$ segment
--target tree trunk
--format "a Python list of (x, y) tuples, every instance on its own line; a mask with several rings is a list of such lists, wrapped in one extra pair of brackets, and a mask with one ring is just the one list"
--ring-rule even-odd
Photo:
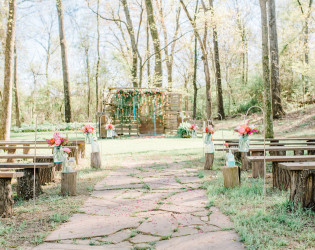
[(61, 173), (61, 194), (64, 196), (74, 196), (76, 195), (76, 191), (77, 173), (75, 172), (71, 172), (69, 173)]
[(150, 55), (150, 40), (149, 27), (149, 23), (147, 20), (146, 32), (146, 36), (147, 38), (146, 43), (147, 41), (146, 45), (146, 49), (147, 65), (147, 75), (148, 81), (147, 79), (148, 85), (149, 89), (150, 88), (152, 84), (151, 77), (151, 72), (150, 57), (149, 59)]
[(290, 183), (291, 179), (289, 171), (281, 168), (279, 168), (278, 163), (274, 162), (273, 167), (272, 165), (273, 183), (273, 187), (282, 190), (288, 190), (289, 186), (290, 188)]
[(133, 87), (138, 87), (137, 69), (138, 63), (137, 45), (136, 42), (132, 20), (130, 16), (129, 8), (128, 7), (127, 0), (121, 0), (124, 8), (124, 12), (126, 17), (127, 24), (127, 28), (131, 43), (132, 53), (132, 66), (131, 71)]
[(72, 120), (71, 108), (70, 89), (70, 84), (68, 67), (67, 56), (67, 51), (65, 35), (64, 28), (63, 17), (63, 13), (62, 0), (56, 0), (56, 5), (58, 14), (59, 28), (59, 34), (61, 51), (62, 63), (63, 73), (64, 91), (64, 95), (65, 115), (65, 121), (69, 124)]
[[(198, 40), (196, 35), (195, 33), (194, 39), (195, 37), (194, 46), (194, 64), (193, 81), (194, 94), (193, 101), (193, 117), (194, 121), (196, 119), (197, 107), (197, 96), (198, 92), (197, 83), (197, 76), (198, 58)], [(196, 4), (194, 20), (195, 22), (196, 18), (198, 11), (198, 5), (199, 1), (197, 0)]]
[(205, 153), (205, 161), (204, 170), (211, 170), (213, 166), (214, 158), (214, 153)]
[(225, 114), (223, 100), (222, 88), (221, 75), (220, 61), (219, 52), (218, 37), (217, 32), (214, 15), (213, 0), (209, 0), (211, 9), (213, 30), (213, 40), (214, 52), (215, 68), (215, 72), (217, 88), (217, 95), (218, 115), (219, 113), (221, 119), (225, 119)]
[(12, 95), (13, 73), (13, 65), (14, 49), (15, 39), (16, 17), (16, 0), (9, 0), (9, 12), (7, 26), (7, 31), (5, 51), (4, 79), (4, 86), (3, 97), (2, 106), (3, 104), (2, 113), (2, 117), (0, 133), (0, 140), (9, 140), (10, 138), (11, 121), (12, 109)]
[(13, 212), (12, 206), (13, 206), (12, 192), (11, 187), (11, 178), (0, 178), (0, 218), (4, 218), (12, 216)]
[(14, 50), (14, 79), (13, 77), (14, 82), (13, 85), (14, 85), (15, 103), (15, 107), (16, 125), (17, 127), (21, 127), (20, 114), (19, 102), (18, 87), (17, 80), (18, 82), (17, 69), (17, 56), (16, 47), (16, 43), (15, 41)]
[[(33, 193), (34, 187), (34, 169), (30, 168), (25, 168), (27, 169), (17, 170), (18, 171), (24, 172), (24, 176), (20, 178), (18, 178), (17, 185), (17, 196), (23, 199), (28, 200), (33, 198), (34, 196), (34, 191)], [(43, 193), (40, 183), (39, 173), (39, 169), (37, 168), (36, 167), (35, 174), (35, 195), (36, 197)]]
[(159, 36), (154, 17), (152, 2), (151, 0), (145, 0), (145, 3), (147, 12), (147, 16), (149, 24), (151, 35), (153, 41), (155, 56), (155, 74), (154, 79), (156, 88), (157, 87), (162, 87), (162, 62), (160, 44)]
[(97, 59), (96, 70), (95, 79), (96, 103), (96, 112), (100, 111), (99, 110), (99, 74), (100, 56), (100, 38), (99, 21), (99, 0), (97, 0), (97, 16), (96, 14), (97, 22)]
[(90, 73), (89, 56), (89, 46), (87, 43), (85, 49), (86, 62), (86, 66), (87, 84), (87, 92), (88, 90), (87, 97), (87, 115), (88, 121), (91, 121), (91, 114), (90, 110), (91, 102), (91, 94), (90, 77)]
[[(47, 184), (55, 181), (55, 167), (50, 167), (46, 168), (39, 168), (39, 177), (40, 185), (45, 185)], [(49, 161), (49, 160), (46, 159), (36, 158), (36, 162), (42, 163), (43, 162), (49, 162), (53, 163), (53, 159)]]
[(277, 34), (276, 15), (275, 4), (275, 0), (268, 0), (268, 9), (269, 25), (269, 29), (270, 59), (270, 68), (272, 95), (272, 104), (273, 118), (277, 119), (278, 118), (282, 117), (285, 113), (282, 106), (281, 101), (281, 88), (280, 81), (279, 64), (278, 41)]
[(262, 43), (262, 64), (263, 74), (264, 96), (264, 115), (265, 115), (264, 119), (265, 125), (264, 123), (265, 131), (265, 138), (272, 138), (274, 137), (273, 130), (273, 118), (272, 113), (271, 94), (271, 90), (269, 74), (269, 63), (268, 40), (268, 32), (267, 19), (266, 0), (260, 0), (261, 18)]

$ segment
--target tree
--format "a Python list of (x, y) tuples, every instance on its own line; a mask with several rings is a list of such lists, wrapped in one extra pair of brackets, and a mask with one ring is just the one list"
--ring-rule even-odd
[(99, 110), (99, 75), (100, 57), (100, 37), (99, 20), (99, 0), (97, 0), (97, 12), (96, 16), (97, 28), (97, 58), (96, 69), (95, 80), (96, 104), (96, 112), (100, 111)]
[(269, 62), (268, 39), (268, 32), (267, 9), (267, 5), (266, 7), (267, 0), (259, 0), (260, 4), (261, 14), (261, 22), (262, 44), (262, 64), (263, 74), (264, 96), (264, 110), (265, 118), (264, 116), (265, 125), (264, 123), (265, 133), (265, 138), (272, 138), (274, 137), (273, 130), (273, 117), (272, 113), (271, 94), (271, 89), (269, 66)]
[[(197, 96), (198, 92), (197, 83), (197, 76), (198, 58), (198, 40), (196, 35), (194, 35), (194, 63), (193, 82), (193, 87), (194, 91), (193, 100), (193, 117), (194, 121), (196, 119), (197, 107)], [(199, 1), (197, 0), (196, 3), (195, 13), (194, 18), (194, 22), (196, 21), (196, 17), (197, 17)]]
[(195, 34), (199, 42), (201, 48), (202, 54), (202, 59), (204, 66), (204, 70), (206, 86), (206, 116), (207, 120), (211, 120), (212, 114), (212, 107), (211, 88), (211, 82), (209, 65), (207, 49), (207, 23), (205, 19), (205, 31), (203, 39), (201, 39), (201, 37), (197, 28), (196, 23), (191, 17), (188, 11), (186, 6), (183, 1), (184, 0), (180, 0), (180, 4), (181, 3), (186, 15), (190, 22), (193, 28)]
[(209, 0), (211, 12), (212, 21), (213, 35), (213, 44), (214, 52), (215, 68), (215, 72), (217, 87), (217, 96), (218, 114), (220, 114), (220, 119), (225, 119), (225, 114), (223, 100), (222, 88), (221, 75), (220, 61), (219, 52), (218, 37), (217, 30), (215, 22), (214, 11), (213, 4), (213, 0)]
[(20, 113), (19, 102), (18, 85), (17, 65), (17, 53), (16, 46), (16, 42), (15, 40), (14, 49), (14, 71), (13, 84), (15, 100), (15, 111), (16, 125), (17, 127), (21, 127)]
[(62, 63), (63, 76), (64, 90), (64, 94), (65, 114), (65, 121), (69, 124), (72, 120), (71, 109), (70, 88), (70, 84), (68, 67), (67, 56), (67, 51), (65, 35), (64, 28), (63, 17), (63, 13), (62, 0), (56, 0), (56, 5), (58, 14), (59, 28), (59, 34), (61, 51)]
[(16, 0), (9, 0), (9, 12), (7, 26), (6, 36), (5, 55), (4, 78), (3, 104), (2, 113), (2, 118), (0, 136), (0, 140), (9, 140), (10, 138), (11, 121), (12, 109), (12, 95), (13, 73), (13, 65), (14, 49), (15, 39), (16, 17)]
[(162, 62), (160, 45), (160, 41), (158, 32), (154, 17), (152, 2), (151, 0), (145, 0), (145, 2), (147, 13), (147, 17), (149, 24), (150, 31), (153, 43), (155, 55), (155, 74), (154, 78), (156, 87), (162, 87)]
[(279, 64), (278, 41), (277, 31), (276, 18), (275, 4), (275, 0), (268, 0), (268, 6), (269, 28), (269, 40), (270, 48), (269, 46), (270, 53), (269, 51), (270, 57), (270, 74), (271, 78), (272, 96), (272, 102), (273, 118), (278, 118), (282, 117), (285, 113), (282, 106), (281, 99), (281, 86), (280, 81)]

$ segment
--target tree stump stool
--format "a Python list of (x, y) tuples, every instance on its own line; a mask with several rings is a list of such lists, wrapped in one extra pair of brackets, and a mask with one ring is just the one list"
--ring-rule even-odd
[(237, 166), (233, 166), (235, 167), (224, 167), (222, 168), (224, 180), (224, 186), (227, 188), (231, 188), (237, 186), (239, 186), (241, 182), (241, 172), (239, 167)]
[[(29, 154), (30, 150), (30, 148), (24, 148), (23, 150), (23, 154)], [(28, 147), (31, 145), (29, 144), (24, 144), (23, 147)]]
[(211, 170), (213, 165), (214, 159), (214, 153), (205, 153), (205, 161), (204, 170)]
[[(289, 171), (285, 169), (279, 168), (279, 164), (277, 162), (273, 162), (272, 170), (273, 178), (273, 187), (282, 190), (288, 190), (288, 187), (289, 189), (291, 179)], [(277, 164), (274, 164), (275, 163)]]
[(76, 194), (76, 186), (77, 176), (77, 172), (70, 172), (68, 173), (61, 173), (61, 194), (64, 196), (75, 196)]
[(34, 169), (32, 168), (27, 168), (23, 169), (19, 169), (16, 171), (20, 172), (24, 172), (24, 176), (17, 179), (17, 196), (23, 199), (28, 200), (33, 198), (34, 196), (34, 178), (35, 178), (35, 197), (36, 197), (43, 193), (41, 186), (39, 175), (39, 168), (36, 168), (35, 173), (35, 177), (34, 175)]
[[(255, 178), (264, 178), (265, 174), (265, 171), (264, 162), (260, 162), (256, 161), (258, 162), (253, 162), (251, 163), (252, 167), (252, 177)], [(264, 152), (254, 151), (253, 153), (252, 151), (252, 156), (263, 156), (264, 154)]]
[(241, 154), (241, 158), (242, 170), (245, 171), (243, 170), (247, 171), (249, 168), (249, 164), (246, 158), (248, 156), (248, 152), (240, 152)]
[(101, 158), (100, 152), (92, 152), (91, 155), (91, 168), (100, 169), (102, 167)]
[[(47, 168), (40, 168), (39, 171), (39, 175), (40, 185), (46, 185), (48, 183), (54, 182), (55, 180), (55, 167), (51, 167)], [(46, 159), (36, 158), (36, 161), (34, 162), (49, 162), (53, 163), (53, 159)]]

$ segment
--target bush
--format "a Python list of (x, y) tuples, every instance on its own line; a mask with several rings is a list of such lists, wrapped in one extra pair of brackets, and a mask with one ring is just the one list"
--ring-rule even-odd
[(189, 137), (190, 134), (190, 130), (191, 124), (187, 122), (182, 122), (184, 123), (181, 123), (177, 130), (177, 135), (182, 138), (186, 138)]

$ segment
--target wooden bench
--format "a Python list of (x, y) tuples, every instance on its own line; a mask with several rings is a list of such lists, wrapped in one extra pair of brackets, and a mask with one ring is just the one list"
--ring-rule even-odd
[[(291, 145), (289, 146), (296, 145), (308, 145), (310, 146), (315, 145), (315, 142), (286, 142), (278, 143), (270, 142), (266, 142), (265, 145), (268, 146), (284, 146)], [(264, 144), (264, 142), (250, 142), (251, 147), (252, 145), (259, 146), (263, 146)], [(227, 144), (230, 146), (238, 146), (238, 142), (232, 142)], [(220, 143), (215, 143), (215, 146), (221, 146), (224, 144)]]
[[(290, 176), (287, 170), (281, 169), (279, 168), (278, 163), (281, 162), (298, 162), (315, 161), (315, 155), (297, 155), (293, 156), (265, 156), (265, 161), (268, 162), (272, 162), (277, 164), (273, 164), (272, 168), (273, 178), (273, 187), (279, 188), (281, 190), (286, 190), (289, 188), (290, 182)], [(248, 156), (246, 160), (250, 163), (259, 163), (260, 161), (259, 168), (260, 174), (264, 173), (263, 172), (264, 166), (264, 156)]]
[[(265, 141), (270, 142), (288, 141), (302, 141), (311, 142), (315, 142), (315, 138), (309, 137), (303, 137), (299, 138), (266, 138)], [(226, 139), (216, 138), (218, 139), (214, 139), (214, 141), (235, 142), (239, 143), (238, 142), (239, 140), (238, 138)], [(264, 141), (264, 138), (255, 138), (251, 137), (250, 140), (253, 141)]]
[[(35, 196), (37, 196), (43, 193), (41, 186), (39, 175), (39, 170), (41, 169), (45, 169), (54, 167), (54, 164), (50, 163), (0, 163), (0, 169), (17, 169), (18, 172), (23, 172), (24, 176), (22, 177), (17, 179), (17, 196), (26, 199), (31, 199), (33, 198), (33, 194), (34, 176), (35, 178)], [(34, 167), (35, 169), (35, 177), (34, 174)]]
[(283, 169), (289, 172), (291, 180), (290, 185), (290, 200), (296, 208), (301, 207), (308, 208), (312, 208), (315, 212), (315, 162), (300, 162), (298, 163), (280, 163), (279, 166), (280, 169)]
[(12, 215), (13, 211), (12, 207), (13, 203), (12, 194), (11, 184), (12, 178), (19, 178), (23, 177), (24, 173), (12, 172), (0, 172), (0, 217), (9, 217)]

